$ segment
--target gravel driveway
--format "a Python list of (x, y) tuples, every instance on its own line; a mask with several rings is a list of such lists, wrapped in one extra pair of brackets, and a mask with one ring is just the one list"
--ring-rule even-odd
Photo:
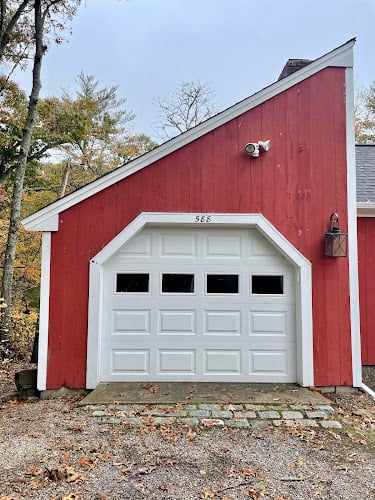
[(290, 427), (276, 427), (266, 424), (249, 429), (197, 429), (179, 424), (156, 426), (151, 421), (140, 427), (105, 424), (77, 405), (77, 398), (48, 400), (29, 403), (7, 402), (0, 405), (0, 498), (13, 500), (22, 498), (43, 499), (172, 499), (269, 499), (273, 500), (375, 498), (375, 401), (365, 394), (360, 393), (353, 395), (338, 395), (332, 399), (337, 418), (343, 425), (342, 430), (309, 429), (294, 425)]

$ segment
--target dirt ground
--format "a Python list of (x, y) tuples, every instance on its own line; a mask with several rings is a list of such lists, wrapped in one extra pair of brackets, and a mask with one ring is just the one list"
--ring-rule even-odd
[[(296, 425), (284, 428), (269, 426), (243, 430), (223, 429), (192, 429), (175, 424), (158, 428), (151, 423), (140, 428), (103, 424), (86, 410), (78, 407), (78, 397), (31, 402), (8, 401), (0, 404), (0, 499), (83, 499), (87, 500), (138, 499), (220, 499), (225, 500), (258, 499), (288, 500), (311, 499), (375, 499), (375, 401), (366, 394), (359, 393), (332, 396), (332, 403), (336, 411), (336, 418), (344, 425), (342, 430), (306, 429)], [(14, 367), (0, 367), (0, 396), (13, 388)], [(370, 386), (375, 380), (364, 381)]]

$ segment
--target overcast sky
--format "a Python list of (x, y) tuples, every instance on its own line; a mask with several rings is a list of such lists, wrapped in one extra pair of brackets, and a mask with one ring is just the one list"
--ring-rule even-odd
[[(375, 0), (86, 0), (72, 23), (72, 35), (66, 34), (67, 42), (60, 46), (50, 48), (43, 63), (43, 81), (42, 96), (61, 94), (61, 88), (75, 92), (74, 78), (81, 70), (96, 77), (102, 85), (119, 85), (119, 96), (127, 98), (127, 106), (137, 115), (132, 126), (135, 133), (146, 133), (156, 138), (154, 127), (157, 120), (158, 111), (155, 105), (155, 98), (174, 88), (179, 83), (190, 80), (205, 82), (215, 91), (218, 111), (224, 109), (275, 81), (288, 58), (315, 59), (356, 36), (354, 73), (357, 86), (368, 86), (375, 78)], [(31, 76), (17, 76), (25, 87)]]

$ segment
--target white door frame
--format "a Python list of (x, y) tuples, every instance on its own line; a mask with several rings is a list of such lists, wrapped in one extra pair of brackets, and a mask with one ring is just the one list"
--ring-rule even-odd
[(102, 342), (103, 314), (103, 278), (104, 266), (107, 262), (123, 245), (137, 234), (146, 226), (189, 227), (209, 225), (210, 227), (231, 228), (256, 228), (296, 270), (296, 306), (297, 382), (302, 386), (314, 386), (313, 359), (312, 299), (311, 263), (261, 214), (232, 214), (180, 213), (150, 213), (144, 212), (139, 215), (97, 254), (90, 262), (88, 324), (87, 368), (86, 377), (86, 389), (94, 389), (100, 381), (100, 365)]

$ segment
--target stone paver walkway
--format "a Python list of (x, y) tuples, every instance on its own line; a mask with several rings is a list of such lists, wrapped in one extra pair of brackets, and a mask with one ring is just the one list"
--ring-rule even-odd
[(173, 405), (138, 405), (130, 404), (88, 405), (84, 407), (85, 411), (90, 412), (91, 416), (100, 419), (101, 423), (129, 425), (133, 426), (154, 425), (158, 426), (169, 425), (177, 422), (193, 427), (219, 427), (242, 428), (256, 428), (265, 427), (271, 424), (275, 426), (286, 426), (299, 425), (305, 427), (316, 427), (335, 429), (342, 429), (339, 421), (335, 420), (333, 407), (327, 404), (315, 405), (307, 405), (285, 404), (281, 405), (249, 404), (222, 404), (204, 403), (188, 404), (182, 403)]

